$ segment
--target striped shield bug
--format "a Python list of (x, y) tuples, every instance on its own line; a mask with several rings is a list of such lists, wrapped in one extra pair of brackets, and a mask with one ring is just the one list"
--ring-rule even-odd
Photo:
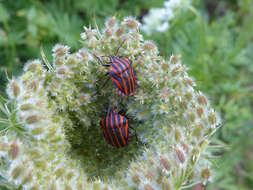
[(118, 48), (115, 54), (115, 56), (101, 56), (104, 57), (109, 57), (110, 61), (106, 64), (104, 64), (102, 60), (97, 56), (94, 53), (94, 55), (103, 66), (110, 67), (110, 71), (103, 75), (101, 79), (108, 75), (110, 76), (102, 86), (101, 89), (107, 84), (111, 77), (111, 79), (116, 89), (119, 94), (120, 95), (125, 96), (129, 96), (133, 95), (136, 89), (137, 85), (136, 73), (134, 72), (131, 61), (128, 59), (122, 56), (117, 56), (119, 50), (122, 45), (124, 44), (125, 40), (124, 40)]
[(100, 122), (101, 126), (106, 142), (110, 145), (114, 147), (119, 148), (126, 147), (129, 143), (131, 140), (131, 138), (133, 135), (130, 130), (131, 129), (135, 131), (136, 140), (138, 141), (137, 135), (135, 129), (129, 126), (127, 118), (119, 114), (111, 107), (110, 106), (106, 115)]

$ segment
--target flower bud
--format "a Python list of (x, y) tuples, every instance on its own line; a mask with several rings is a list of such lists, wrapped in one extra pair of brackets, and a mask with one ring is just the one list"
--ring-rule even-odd
[(181, 140), (181, 145), (186, 153), (189, 153), (189, 148), (187, 144), (182, 141)]
[(196, 109), (198, 110), (196, 110), (199, 117), (203, 117), (202, 116), (204, 112), (203, 107), (199, 106), (198, 105)]
[(31, 124), (39, 122), (41, 118), (39, 117), (41, 116), (35, 115), (30, 115), (32, 116), (28, 116), (26, 119), (26, 122), (29, 124)]
[(170, 59), (170, 62), (174, 64), (177, 64), (180, 59), (181, 59), (182, 55), (180, 54), (178, 55), (172, 55)]
[(33, 185), (32, 188), (31, 186), (29, 190), (39, 190), (40, 189), (39, 185), (35, 184), (37, 185)]
[(150, 184), (146, 184), (144, 187), (145, 190), (155, 190)]
[(186, 93), (185, 96), (188, 101), (191, 101), (193, 97), (193, 93), (189, 91), (189, 92)]
[(114, 27), (116, 22), (116, 19), (114, 15), (113, 17), (112, 17), (107, 21), (107, 25), (110, 27)]
[(78, 61), (76, 55), (72, 55), (68, 57), (66, 64), (70, 66), (77, 66), (78, 65)]
[(28, 87), (29, 88), (35, 92), (38, 88), (39, 84), (39, 81), (37, 80), (35, 80), (31, 82)]
[(17, 179), (20, 175), (21, 176), (24, 170), (25, 169), (21, 166), (18, 166), (16, 167), (12, 170), (11, 175), (13, 179)]
[(15, 97), (16, 98), (20, 93), (20, 87), (16, 81), (17, 80), (12, 80), (9, 85), (10, 87), (9, 86), (10, 90), (10, 95), (9, 93), (10, 97)]
[(151, 180), (155, 181), (155, 176), (151, 170), (148, 170), (147, 172), (146, 170), (145, 177)]
[(199, 93), (197, 99), (198, 103), (202, 105), (207, 105), (208, 101), (207, 99), (203, 94)]
[(8, 153), (11, 159), (16, 159), (18, 156), (20, 149), (18, 145), (17, 145), (15, 141), (10, 147), (10, 148)]
[(113, 34), (111, 29), (108, 29), (105, 31), (106, 37), (111, 37), (112, 35)]
[(65, 168), (58, 168), (55, 172), (56, 177), (58, 178), (62, 176), (65, 172)]
[(57, 57), (54, 61), (54, 65), (59, 66), (60, 66), (65, 64), (64, 59), (60, 58)]
[(27, 104), (23, 104), (20, 106), (20, 110), (25, 111), (26, 111), (30, 110), (34, 108), (32, 104), (30, 103), (25, 103)]
[(167, 170), (169, 171), (171, 167), (171, 165), (169, 161), (166, 157), (162, 156), (160, 156), (160, 162), (163, 167)]
[(31, 183), (33, 178), (32, 177), (32, 172), (29, 172), (23, 179), (21, 183), (23, 185), (30, 183)]
[(188, 77), (184, 77), (186, 78), (183, 78), (183, 82), (185, 85), (186, 86), (194, 86), (194, 83), (192, 79)]
[(141, 180), (138, 174), (134, 173), (135, 174), (131, 174), (131, 178), (134, 183), (136, 184), (140, 184)]
[(130, 29), (137, 29), (139, 26), (140, 25), (138, 21), (135, 19), (131, 17), (126, 17), (128, 18), (125, 18), (123, 22), (125, 26), (129, 28)]
[(162, 190), (172, 190), (171, 185), (168, 179), (166, 178), (164, 178), (162, 182)]
[(177, 149), (176, 152), (177, 157), (180, 162), (183, 163), (185, 162), (185, 158), (184, 154), (181, 150)]
[(122, 28), (118, 28), (116, 32), (116, 35), (119, 36), (120, 36), (124, 33), (124, 29)]
[(206, 168), (201, 171), (201, 175), (203, 179), (209, 179), (211, 175), (211, 171), (207, 168)]
[(43, 69), (42, 65), (40, 60), (36, 59), (37, 60), (34, 60), (30, 62), (27, 63), (24, 68), (24, 71), (29, 71), (35, 73), (37, 71), (39, 71)]
[(65, 185), (65, 190), (72, 190), (71, 186), (67, 185)]
[(175, 139), (178, 143), (179, 142), (182, 136), (181, 132), (177, 126), (175, 129)]
[(147, 41), (144, 43), (144, 49), (146, 50), (150, 50), (148, 51), (155, 49), (156, 47), (154, 43)]
[(53, 49), (53, 55), (54, 57), (59, 56), (63, 56), (69, 54), (69, 51), (70, 47), (59, 44), (58, 44), (54, 46)]
[(39, 135), (43, 133), (45, 130), (43, 127), (35, 127), (37, 128), (33, 128), (30, 132), (31, 132), (31, 134), (35, 135)]
[(9, 146), (7, 143), (1, 142), (0, 143), (0, 151), (8, 151), (10, 147)]
[(209, 112), (208, 117), (208, 121), (209, 121), (211, 125), (215, 125), (219, 122), (217, 122), (218, 120), (217, 115), (214, 111), (210, 111), (212, 112)]

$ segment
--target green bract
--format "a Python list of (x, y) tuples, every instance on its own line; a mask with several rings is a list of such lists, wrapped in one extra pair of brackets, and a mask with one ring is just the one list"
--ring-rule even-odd
[[(57, 44), (53, 49), (53, 64), (48, 63), (44, 55), (44, 62), (49, 67), (48, 71), (38, 59), (26, 64), (23, 74), (18, 78), (10, 81), (7, 88), (10, 100), (16, 105), (11, 113), (7, 108), (3, 108), (7, 115), (15, 115), (14, 120), (6, 120), (12, 127), (2, 132), (0, 140), (0, 153), (2, 160), (1, 174), (9, 184), (22, 189), (65, 189), (69, 190), (94, 189), (143, 189), (147, 190), (160, 189), (168, 190), (185, 188), (198, 183), (205, 183), (211, 179), (210, 162), (211, 158), (208, 150), (211, 135), (215, 132), (220, 120), (207, 99), (202, 93), (194, 90), (194, 80), (188, 76), (186, 67), (181, 64), (180, 56), (171, 56), (170, 60), (165, 60), (159, 55), (156, 45), (149, 41), (144, 41), (138, 30), (140, 24), (132, 17), (125, 18), (120, 24), (113, 16), (106, 23), (106, 27), (102, 31), (85, 27), (85, 31), (81, 35), (84, 48), (74, 53), (69, 53), (69, 47)], [(98, 79), (109, 69), (104, 67), (94, 58), (94, 54), (98, 56), (113, 56), (123, 40), (125, 41), (118, 54), (131, 60), (138, 77), (138, 87), (133, 97), (122, 97), (118, 95), (111, 81), (104, 89), (99, 90), (104, 81)], [(133, 140), (126, 148), (116, 149), (106, 144), (99, 123), (106, 113), (109, 104), (118, 110), (123, 110), (125, 116), (129, 118), (130, 125), (136, 129), (140, 139), (146, 146)], [(108, 61), (106, 57), (102, 57), (104, 62)]]

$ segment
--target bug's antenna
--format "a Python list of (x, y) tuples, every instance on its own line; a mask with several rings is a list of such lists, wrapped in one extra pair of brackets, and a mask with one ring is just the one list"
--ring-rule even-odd
[(123, 42), (122, 41), (119, 47), (118, 47), (116, 52), (115, 55), (116, 57), (117, 55), (119, 51), (119, 50), (125, 42), (127, 39), (124, 39)]

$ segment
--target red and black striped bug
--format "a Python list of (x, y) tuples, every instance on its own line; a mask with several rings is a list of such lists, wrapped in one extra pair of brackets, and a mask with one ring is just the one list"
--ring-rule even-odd
[(103, 133), (107, 143), (112, 146), (118, 148), (126, 147), (129, 143), (131, 140), (131, 138), (133, 135), (129, 129), (131, 129), (135, 131), (136, 140), (138, 141), (137, 135), (135, 129), (129, 126), (127, 118), (119, 114), (114, 110), (113, 110), (110, 106), (106, 116), (100, 122)]
[[(119, 94), (123, 96), (129, 96), (133, 95), (135, 91), (137, 86), (137, 82), (136, 75), (133, 69), (132, 64), (130, 60), (122, 56), (117, 56), (119, 50), (125, 41), (125, 39), (118, 48), (115, 54), (115, 56), (108, 56), (110, 58), (110, 64), (104, 64), (100, 58), (98, 56), (94, 55), (99, 61), (101, 65), (110, 67), (110, 71), (104, 75), (101, 79), (109, 74), (110, 76), (102, 86), (101, 89), (107, 84), (111, 77), (111, 79), (116, 89)], [(103, 56), (103, 57), (107, 57), (107, 56)]]

